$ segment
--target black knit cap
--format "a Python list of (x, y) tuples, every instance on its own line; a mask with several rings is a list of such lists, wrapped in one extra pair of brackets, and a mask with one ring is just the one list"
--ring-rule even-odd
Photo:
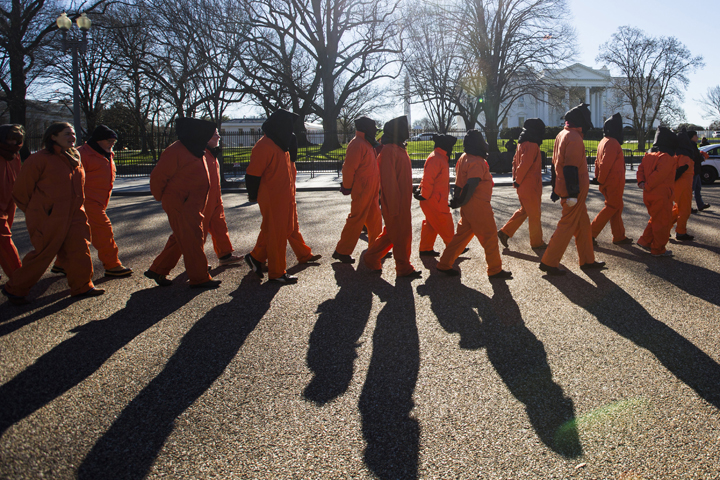
[(95, 142), (104, 140), (113, 139), (117, 139), (118, 137), (115, 131), (114, 131), (105, 125), (100, 124), (94, 129), (92, 134), (89, 140)]
[(469, 154), (479, 156), (485, 158), (489, 151), (489, 147), (480, 131), (472, 129), (467, 132), (464, 138), (464, 151)]
[(456, 136), (441, 134), (437, 134), (432, 137), (434, 144), (434, 148), (439, 148), (443, 150), (450, 156), (454, 145), (456, 144), (457, 140)]
[(657, 128), (651, 152), (662, 152), (671, 155), (675, 155), (675, 151), (678, 145), (678, 138), (671, 130), (666, 127), (659, 126)]
[(389, 144), (393, 144), (404, 147), (405, 143), (409, 138), (409, 128), (407, 116), (402, 116), (393, 119), (385, 123), (383, 129), (382, 143), (385, 145)]
[(605, 121), (603, 127), (603, 132), (605, 137), (613, 138), (617, 140), (622, 145), (624, 141), (622, 118), (620, 113), (616, 113)]
[(208, 143), (216, 131), (216, 126), (213, 122), (204, 120), (186, 117), (176, 119), (176, 132), (179, 140), (195, 157), (202, 158)]
[(675, 151), (675, 155), (684, 155), (692, 159), (694, 155), (693, 143), (690, 139), (690, 137), (684, 128), (679, 132), (677, 134), (677, 147)]
[(539, 118), (526, 119), (523, 125), (523, 129), (520, 134), (518, 139), (518, 143), (531, 142), (541, 145), (543, 141), (545, 130), (545, 123)]
[(377, 133), (377, 127), (375, 121), (366, 116), (362, 116), (354, 120), (356, 130), (363, 133), (365, 135), (365, 139), (374, 146), (377, 142), (376, 143), (375, 137)]
[(280, 147), (283, 151), (288, 152), (291, 147), (293, 132), (293, 127), (299, 116), (299, 115), (283, 109), (279, 109), (271, 114), (269, 118), (263, 123), (262, 128), (264, 134)]
[(583, 134), (593, 128), (590, 111), (588, 108), (589, 104), (582, 103), (568, 111), (565, 115), (565, 120), (569, 123), (571, 127), (581, 127)]

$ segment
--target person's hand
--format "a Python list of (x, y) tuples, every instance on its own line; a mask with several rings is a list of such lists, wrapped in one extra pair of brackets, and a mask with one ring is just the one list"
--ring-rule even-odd
[(520, 186), (521, 185), (516, 182), (513, 182), (513, 184), (514, 188), (518, 189)]
[(417, 191), (413, 193), (414, 198), (420, 201), (422, 201), (427, 200), (419, 193), (421, 192)]
[(346, 189), (342, 184), (339, 191), (344, 195), (350, 195), (351, 193), (351, 189)]
[(458, 207), (457, 201), (454, 199), (452, 199), (449, 203), (449, 208), (453, 209), (457, 209)]
[(643, 181), (638, 183), (638, 187), (642, 189), (643, 190), (645, 190), (645, 182)]
[(577, 198), (572, 197), (568, 197), (566, 200), (566, 204), (570, 207), (574, 207), (577, 204), (578, 200)]

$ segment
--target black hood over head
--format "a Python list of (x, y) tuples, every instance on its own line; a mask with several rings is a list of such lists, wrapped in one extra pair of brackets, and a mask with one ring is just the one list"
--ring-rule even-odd
[(582, 103), (568, 111), (565, 115), (565, 120), (569, 123), (571, 127), (581, 127), (584, 135), (587, 131), (593, 128), (590, 111), (588, 108), (589, 104)]
[(290, 140), (290, 145), (288, 151), (290, 155), (290, 158), (291, 162), (296, 162), (298, 155), (298, 147), (297, 136), (293, 133)]
[(377, 142), (375, 138), (378, 130), (375, 121), (366, 116), (362, 116), (354, 120), (356, 130), (363, 133), (367, 141), (373, 146), (377, 145)]
[(681, 131), (676, 134), (677, 138), (677, 147), (675, 151), (676, 155), (684, 155), (692, 159), (693, 159), (694, 155), (693, 143), (687, 133), (685, 127)]
[(384, 145), (393, 144), (404, 147), (406, 142), (409, 138), (409, 128), (407, 116), (402, 116), (393, 119), (385, 123), (383, 129), (383, 134), (381, 140)]
[(279, 109), (271, 114), (269, 118), (263, 123), (262, 127), (263, 133), (275, 143), (279, 147), (286, 152), (290, 150), (293, 134), (293, 127), (295, 122), (299, 117), (299, 115), (283, 109)]
[(616, 139), (621, 145), (624, 143), (623, 129), (622, 118), (620, 113), (616, 113), (605, 121), (603, 127), (603, 132), (605, 137), (612, 138)]
[(202, 158), (208, 143), (216, 131), (216, 127), (215, 123), (209, 121), (186, 117), (176, 119), (176, 132), (179, 140), (195, 157)]
[(526, 119), (523, 125), (523, 129), (520, 134), (518, 139), (518, 143), (531, 142), (541, 145), (544, 139), (545, 125), (543, 121), (539, 118)]
[(437, 134), (433, 136), (434, 148), (439, 148), (443, 150), (447, 153), (448, 157), (450, 157), (453, 147), (457, 143), (457, 138), (451, 135)]
[(486, 158), (489, 151), (489, 147), (480, 131), (472, 129), (467, 132), (464, 138), (464, 151), (469, 154), (479, 156)]
[(674, 155), (678, 144), (678, 138), (671, 130), (666, 127), (659, 126), (657, 128), (652, 148), (651, 149), (652, 152), (662, 152), (670, 155)]

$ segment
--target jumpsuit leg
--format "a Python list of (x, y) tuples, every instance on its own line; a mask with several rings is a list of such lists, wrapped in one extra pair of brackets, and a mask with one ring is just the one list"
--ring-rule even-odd
[(20, 268), (21, 264), (18, 252), (12, 240), (11, 228), (13, 223), (15, 211), (15, 206), (12, 201), (5, 212), (0, 212), (0, 266), (9, 278), (14, 271)]
[(388, 232), (387, 223), (387, 219), (385, 219), (386, 225), (376, 239), (371, 247), (370, 245), (364, 255), (364, 261), (367, 267), (371, 270), (380, 270), (382, 267), (382, 259), (394, 246), (392, 242), (390, 233)]
[(177, 265), (182, 255), (182, 252), (174, 234), (171, 234), (163, 250), (156, 258), (153, 262), (149, 270), (158, 274), (166, 276), (170, 274), (171, 270)]
[(168, 219), (176, 241), (179, 247), (183, 257), (190, 285), (200, 284), (211, 280), (208, 270), (207, 258), (204, 252), (204, 243), (205, 237), (202, 226), (202, 215), (198, 212), (194, 214), (170, 208), (166, 210), (168, 215)]
[(351, 255), (356, 246), (364, 224), (368, 229), (368, 245), (370, 246), (381, 232), (382, 226), (382, 219), (380, 209), (378, 205), (378, 189), (375, 185), (368, 183), (367, 179), (362, 179), (359, 185), (356, 186), (351, 194), (351, 210), (348, 216), (339, 241), (335, 250), (342, 255)]
[(89, 249), (90, 241), (90, 227), (85, 221), (85, 215), (82, 215), (82, 219), (75, 218), (69, 229), (65, 238), (57, 254), (58, 260), (64, 267), (67, 277), (67, 281), (71, 290), (71, 295), (76, 296), (86, 292), (94, 287), (92, 280), (93, 272), (92, 260)]
[(213, 212), (206, 216), (207, 222), (204, 222), (204, 231), (212, 236), (213, 248), (218, 258), (231, 254), (234, 250), (229, 237), (229, 233), (224, 212), (224, 209), (222, 205), (217, 205)]
[(268, 265), (268, 275), (270, 279), (278, 278), (286, 273), (286, 258), (287, 240), (292, 229), (292, 215), (290, 204), (263, 208), (261, 206), (261, 212), (263, 216), (260, 233), (255, 247), (251, 253), (252, 257), (261, 262), (267, 259)]
[(568, 206), (566, 200), (562, 198), (562, 216), (542, 258), (542, 263), (551, 267), (557, 268), (573, 236), (576, 238), (576, 245), (578, 252), (580, 265), (595, 262), (592, 244), (592, 239), (590, 227), (590, 223), (585, 202), (587, 195), (582, 195), (578, 199), (578, 203), (573, 207)]
[(107, 270), (118, 267), (122, 265), (118, 257), (118, 249), (114, 237), (112, 225), (106, 213), (106, 206), (92, 200), (86, 199), (84, 204), (91, 232), (91, 241), (93, 246), (97, 250), (99, 258), (103, 264), (105, 270)]
[(456, 233), (448, 244), (443, 252), (437, 265), (437, 269), (447, 270), (451, 268), (459, 256), (464, 250), (473, 238), (474, 233), (468, 221), (462, 215), (460, 220), (459, 220)]

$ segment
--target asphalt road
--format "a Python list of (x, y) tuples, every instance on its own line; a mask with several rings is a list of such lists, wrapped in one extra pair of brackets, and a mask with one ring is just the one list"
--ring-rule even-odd
[[(435, 259), (421, 261), (415, 249), (411, 262), (424, 273), (420, 280), (395, 279), (393, 259), (386, 260), (381, 277), (362, 266), (333, 263), (330, 258), (349, 210), (349, 199), (333, 191), (298, 194), (301, 230), (312, 249), (324, 257), (316, 264), (297, 266), (289, 249), (289, 264), (301, 281), (285, 288), (262, 282), (244, 265), (213, 269), (213, 275), (224, 282), (217, 291), (189, 290), (181, 264), (172, 274), (174, 285), (163, 289), (141, 275), (161, 250), (170, 231), (165, 215), (151, 197), (113, 198), (109, 210), (123, 262), (136, 270), (130, 279), (104, 279), (97, 259), (95, 278), (108, 293), (102, 297), (73, 301), (64, 278), (47, 273), (31, 292), (32, 305), (20, 308), (0, 302), (0, 477), (5, 478), (454, 478), (685, 478), (720, 479), (720, 186), (704, 187), (705, 200), (717, 207), (690, 218), (689, 231), (697, 241), (671, 245), (675, 258), (654, 258), (636, 246), (613, 246), (608, 225), (595, 252), (610, 268), (587, 275), (579, 269), (573, 241), (562, 262), (571, 273), (561, 278), (544, 277), (538, 269), (539, 257), (530, 249), (526, 225), (522, 227), (503, 256), (504, 267), (515, 273), (513, 281), (489, 282), (482, 248), (475, 239), (458, 264), (463, 276), (449, 279), (435, 270)], [(252, 249), (260, 224), (259, 207), (245, 203), (245, 195), (224, 196), (233, 244), (242, 255)], [(648, 218), (638, 188), (628, 184), (624, 219), (629, 237), (639, 238)], [(512, 188), (496, 188), (493, 203), (500, 227), (519, 204)], [(549, 241), (561, 209), (546, 199), (543, 215), (544, 240)], [(22, 255), (30, 249), (21, 214), (13, 230)], [(602, 208), (601, 197), (594, 186), (588, 201), (591, 218)], [(414, 204), (414, 245), (417, 249), (422, 213)], [(208, 242), (208, 259), (217, 267), (217, 260)], [(362, 237), (353, 256), (367, 248)]]

